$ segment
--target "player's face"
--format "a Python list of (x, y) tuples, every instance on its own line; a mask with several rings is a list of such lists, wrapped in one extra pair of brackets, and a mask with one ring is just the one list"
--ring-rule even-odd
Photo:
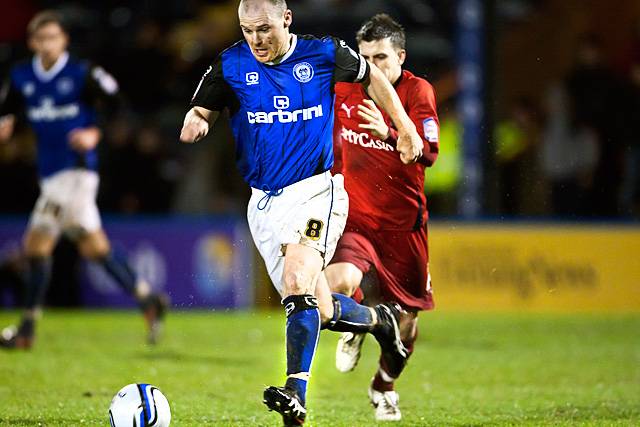
[(67, 34), (66, 34), (59, 24), (53, 22), (44, 25), (37, 29), (30, 38), (29, 43), (30, 48), (38, 55), (42, 57), (44, 61), (52, 62), (56, 61), (67, 48), (68, 40)]
[(398, 79), (402, 71), (402, 65), (406, 57), (406, 53), (404, 49), (396, 49), (391, 42), (390, 38), (383, 38), (385, 39), (370, 41), (361, 41), (359, 44), (359, 52), (368, 62), (372, 63), (378, 67), (392, 84)]
[(266, 63), (274, 60), (285, 54), (289, 48), (290, 44), (289, 26), (292, 20), (292, 14), (290, 10), (281, 13), (268, 2), (264, 1), (254, 4), (254, 7), (247, 9), (240, 7), (239, 12), (239, 19), (241, 28), (245, 39), (249, 45), (254, 56), (259, 62)]

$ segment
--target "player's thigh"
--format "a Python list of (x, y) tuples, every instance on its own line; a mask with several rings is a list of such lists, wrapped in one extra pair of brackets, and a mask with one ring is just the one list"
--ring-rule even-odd
[[(77, 239), (81, 237), (89, 243), (89, 249), (94, 248), (100, 251), (104, 246), (106, 237), (102, 231), (102, 226), (99, 212), (96, 201), (99, 179), (98, 174), (92, 171), (75, 170), (71, 172), (73, 191), (73, 195), (68, 202), (68, 208), (66, 209), (63, 226), (67, 232)], [(89, 237), (84, 238), (85, 234)]]
[(410, 342), (414, 341), (417, 335), (418, 321), (418, 311), (410, 311), (405, 313), (401, 316), (399, 325), (400, 329), (400, 337), (403, 342)]
[(95, 230), (97, 231), (83, 232), (77, 237), (77, 242), (78, 248), (82, 256), (88, 259), (99, 259), (105, 257), (111, 249), (109, 240), (105, 233), (102, 229)]
[(350, 297), (360, 284), (363, 277), (363, 274), (361, 270), (353, 264), (348, 262), (339, 262), (328, 265), (325, 270), (325, 274), (330, 290)]
[(28, 257), (47, 257), (51, 255), (57, 241), (58, 236), (45, 229), (36, 227), (31, 227), (27, 229), (23, 241), (25, 253)]
[(283, 276), (284, 292), (284, 297), (291, 295), (313, 294), (315, 290), (315, 286), (322, 271), (323, 265), (323, 258), (321, 254), (318, 250), (302, 244), (287, 244), (285, 251)]

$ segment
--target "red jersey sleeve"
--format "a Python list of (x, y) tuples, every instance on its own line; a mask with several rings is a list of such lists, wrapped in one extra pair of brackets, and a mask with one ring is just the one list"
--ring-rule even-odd
[[(414, 123), (418, 132), (423, 140), (423, 154), (418, 162), (428, 167), (433, 165), (437, 158), (439, 150), (439, 121), (437, 115), (435, 93), (430, 83), (423, 79), (414, 77), (412, 80), (412, 85), (404, 90), (400, 98), (406, 97), (405, 105), (407, 114)], [(386, 142), (395, 147), (397, 142), (398, 134), (396, 129), (390, 126), (390, 132)]]
[(423, 155), (419, 162), (427, 166), (432, 166), (437, 158), (439, 150), (439, 122), (436, 110), (436, 102), (435, 93), (430, 83), (423, 79), (417, 78), (415, 86), (408, 94), (408, 112), (409, 116), (416, 126), (417, 131), (421, 135), (424, 144)]

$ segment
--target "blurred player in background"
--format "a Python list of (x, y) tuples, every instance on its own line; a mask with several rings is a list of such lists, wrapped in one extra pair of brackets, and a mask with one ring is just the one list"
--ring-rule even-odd
[(390, 115), (397, 127), (398, 150), (405, 163), (414, 162), (422, 153), (422, 141), (391, 85), (382, 72), (368, 63), (342, 41), (331, 37), (321, 39), (289, 33), (292, 15), (284, 0), (242, 0), (239, 6), (239, 21), (245, 40), (235, 44), (222, 53), (204, 75), (192, 100), (192, 108), (186, 115), (180, 138), (184, 142), (195, 142), (206, 135), (222, 110), (228, 108), (236, 143), (238, 167), (253, 191), (248, 208), (248, 219), (253, 238), (266, 264), (271, 280), (282, 297), (286, 314), (287, 380), (284, 387), (268, 387), (264, 392), (264, 404), (281, 414), (285, 425), (301, 425), (306, 417), (306, 389), (321, 327), (339, 331), (371, 332), (397, 365), (405, 364), (406, 350), (400, 341), (398, 322), (400, 311), (396, 304), (381, 304), (372, 309), (358, 304), (343, 295), (331, 295), (323, 271), (332, 256), (346, 220), (348, 202), (341, 175), (332, 177), (329, 171), (333, 161), (332, 138), (333, 88), (336, 81), (355, 82), (364, 86), (372, 96)]
[(35, 16), (28, 25), (28, 42), (35, 55), (31, 61), (14, 66), (0, 96), (0, 142), (6, 142), (12, 135), (17, 113), (26, 110), (26, 117), (37, 137), (37, 164), (41, 182), (41, 191), (30, 219), (24, 240), (24, 249), (29, 263), (24, 315), (18, 328), (6, 328), (0, 338), (0, 346), (12, 348), (30, 348), (34, 342), (36, 318), (43, 301), (49, 280), (51, 255), (60, 235), (64, 232), (76, 241), (80, 252), (84, 257), (102, 264), (106, 270), (125, 291), (135, 297), (144, 313), (149, 329), (149, 341), (154, 342), (167, 304), (166, 296), (152, 293), (148, 284), (138, 278), (128, 264), (114, 255), (103, 229), (96, 203), (98, 184), (96, 147), (103, 135), (97, 126), (94, 107), (98, 100), (108, 105), (116, 100), (118, 92), (117, 82), (101, 68), (72, 58), (67, 51), (68, 39), (61, 17), (55, 11), (43, 11)]
[[(345, 232), (338, 243), (335, 255), (325, 271), (332, 292), (340, 292), (362, 302), (362, 292), (359, 287), (366, 274), (374, 277), (379, 300), (398, 302), (406, 312), (400, 322), (402, 342), (411, 354), (417, 335), (417, 311), (433, 309), (428, 262), (426, 198), (423, 191), (425, 168), (434, 164), (438, 154), (438, 123), (434, 91), (427, 81), (401, 68), (406, 56), (404, 29), (386, 14), (378, 14), (366, 22), (356, 35), (361, 56), (380, 69), (395, 89), (408, 115), (420, 131), (425, 146), (418, 161), (410, 165), (402, 162), (397, 151), (398, 133), (387, 115), (379, 110), (366, 87), (343, 82), (336, 85), (336, 107), (335, 133), (336, 157), (341, 157), (333, 172), (343, 173), (350, 206)], [(383, 350), (377, 371), (369, 389), (369, 396), (378, 420), (401, 420), (394, 384), (405, 364), (396, 364)], [(365, 335), (346, 332), (340, 339), (336, 355), (336, 367), (343, 372), (352, 371), (358, 360)]]

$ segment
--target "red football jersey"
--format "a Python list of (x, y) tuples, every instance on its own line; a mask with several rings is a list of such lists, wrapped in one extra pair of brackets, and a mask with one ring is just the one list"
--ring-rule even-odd
[(439, 145), (439, 125), (436, 109), (435, 95), (432, 86), (424, 79), (415, 76), (405, 69), (394, 86), (405, 110), (414, 123), (424, 142), (423, 156), (416, 164), (404, 165), (396, 149), (397, 134), (388, 115), (383, 111), (384, 118), (391, 130), (388, 140), (382, 141), (369, 134), (368, 130), (359, 128), (358, 124), (366, 122), (357, 115), (357, 104), (363, 104), (363, 99), (370, 99), (361, 84), (343, 83), (336, 84), (334, 136), (335, 165), (332, 171), (343, 174), (350, 202), (348, 223), (353, 227), (366, 227), (373, 230), (410, 230), (418, 228), (425, 224), (427, 219), (426, 198), (423, 191), (425, 166), (430, 166), (436, 161)]

